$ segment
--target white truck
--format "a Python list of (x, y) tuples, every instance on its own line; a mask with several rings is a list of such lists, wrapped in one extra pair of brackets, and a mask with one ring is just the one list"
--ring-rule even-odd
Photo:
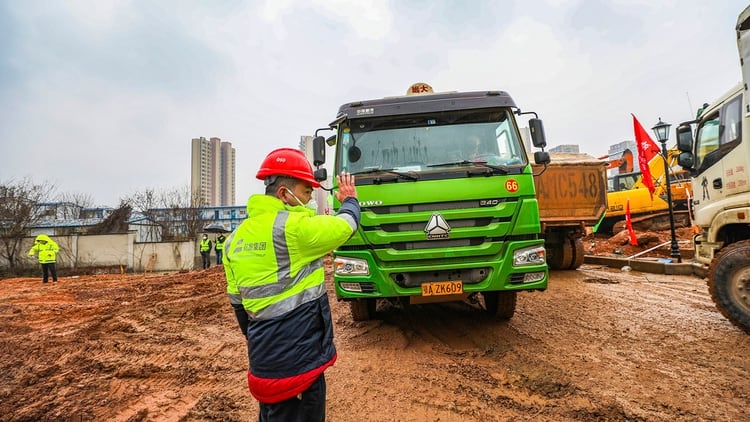
[(748, 89), (750, 82), (750, 5), (739, 15), (736, 30), (743, 81), (701, 112), (697, 119), (681, 123), (676, 130), (678, 148), (681, 152), (677, 162), (692, 175), (694, 222), (702, 230), (694, 239), (696, 261), (708, 265), (708, 284), (711, 297), (722, 314), (740, 329), (750, 334), (750, 99)]

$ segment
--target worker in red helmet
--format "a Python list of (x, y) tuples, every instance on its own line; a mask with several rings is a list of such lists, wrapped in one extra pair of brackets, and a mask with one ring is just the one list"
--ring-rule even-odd
[(249, 361), (248, 384), (250, 392), (259, 402), (259, 421), (325, 421), (326, 390), (324, 371), (336, 361), (330, 306), (324, 282), (323, 257), (348, 240), (357, 229), (360, 218), (354, 176), (344, 172), (337, 176), (337, 189), (334, 194), (342, 204), (336, 215), (319, 215), (307, 207), (315, 187), (319, 187), (310, 164), (301, 151), (288, 148), (273, 150), (264, 160), (256, 176), (265, 182), (265, 195), (253, 195), (248, 199), (247, 217), (225, 242), (223, 261), (227, 280), (227, 292), (242, 332), (247, 340)]

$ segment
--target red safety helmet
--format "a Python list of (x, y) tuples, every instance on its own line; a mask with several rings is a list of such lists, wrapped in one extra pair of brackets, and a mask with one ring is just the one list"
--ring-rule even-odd
[(320, 187), (320, 183), (315, 178), (313, 172), (312, 167), (301, 150), (290, 148), (279, 148), (269, 153), (263, 161), (259, 170), (256, 175), (257, 179), (264, 180), (270, 176), (289, 176), (309, 183), (314, 187)]

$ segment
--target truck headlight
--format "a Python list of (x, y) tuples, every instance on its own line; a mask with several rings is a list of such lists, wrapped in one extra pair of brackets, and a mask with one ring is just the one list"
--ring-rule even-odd
[(334, 259), (334, 272), (338, 275), (369, 275), (369, 267), (366, 260), (353, 258), (338, 257)]
[(519, 267), (517, 266), (539, 265), (545, 263), (545, 254), (546, 252), (543, 246), (534, 247), (521, 249), (514, 251), (513, 258), (513, 266)]

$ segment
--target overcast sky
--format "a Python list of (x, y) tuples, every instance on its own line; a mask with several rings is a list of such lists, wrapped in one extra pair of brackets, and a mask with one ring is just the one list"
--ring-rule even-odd
[[(632, 112), (648, 130), (660, 118), (673, 125), (692, 118), (700, 105), (716, 99), (741, 80), (734, 25), (747, 0), (600, 1), (592, 0), (504, 1), (438, 0), (354, 1), (332, 0), (206, 1), (0, 0), (0, 182), (28, 177), (39, 183), (52, 182), (60, 193), (90, 194), (96, 205), (118, 206), (120, 199), (147, 188), (172, 189), (190, 185), (190, 140), (195, 137), (219, 137), (236, 147), (237, 203), (243, 205), (250, 194), (262, 192), (254, 176), (264, 155), (276, 147), (297, 147), (300, 137), (332, 122), (341, 103), (402, 94), (414, 81), (428, 82), (437, 91), (506, 90), (524, 111), (536, 111), (543, 120), (549, 146), (579, 144), (582, 152), (601, 157), (610, 144), (633, 139)], [(669, 144), (674, 144), (674, 125)]]

